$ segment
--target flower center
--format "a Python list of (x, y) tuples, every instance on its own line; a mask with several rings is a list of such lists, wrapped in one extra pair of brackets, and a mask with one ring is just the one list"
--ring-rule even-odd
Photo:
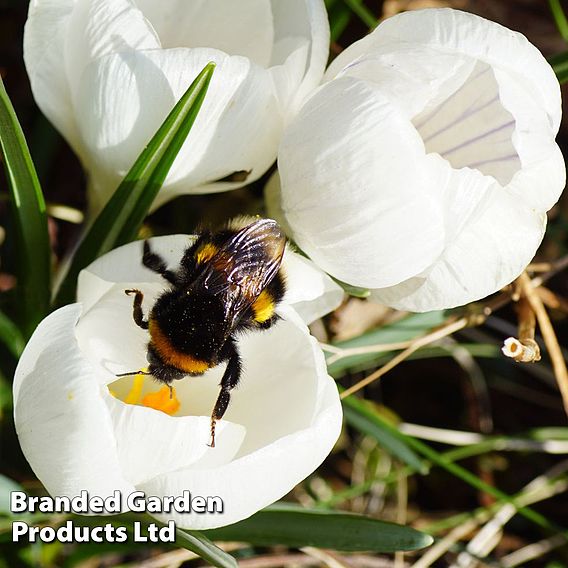
[(175, 388), (165, 385), (156, 391), (147, 392), (144, 396), (142, 395), (145, 384), (146, 375), (139, 373), (133, 377), (131, 388), (124, 398), (118, 396), (111, 389), (111, 394), (123, 400), (126, 404), (141, 405), (163, 412), (171, 416), (175, 414), (180, 408), (181, 404), (176, 393)]
[(479, 61), (463, 84), (435, 108), (429, 108), (415, 117), (412, 122), (422, 138), (428, 153), (438, 153), (456, 169), (467, 167), (480, 170), (483, 174), (492, 176), (502, 185), (509, 183), (513, 176), (521, 167), (519, 156), (513, 144), (513, 138), (516, 123), (514, 117), (502, 104), (499, 93), (499, 86), (492, 68), (486, 63)]

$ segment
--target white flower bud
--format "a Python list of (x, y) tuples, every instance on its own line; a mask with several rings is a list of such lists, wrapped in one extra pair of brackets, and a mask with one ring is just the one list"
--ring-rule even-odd
[(555, 140), (561, 118), (560, 89), (553, 71), (539, 51), (522, 35), (474, 15), (449, 9), (433, 9), (407, 12), (384, 21), (373, 33), (343, 51), (328, 68), (326, 82), (310, 99), (285, 132), (279, 151), (282, 210), (295, 241), (319, 266), (338, 279), (355, 286), (370, 288), (372, 297), (392, 307), (414, 311), (425, 311), (459, 306), (493, 293), (516, 278), (531, 260), (543, 237), (547, 210), (556, 202), (565, 184), (564, 160)]
[[(36, 103), (72, 146), (90, 175), (93, 204), (98, 207), (105, 202), (178, 100), (205, 65), (212, 60), (217, 65), (205, 101), (195, 124), (170, 171), (155, 206), (181, 193), (201, 193), (231, 189), (258, 179), (274, 161), (283, 126), (296, 112), (303, 99), (320, 83), (328, 57), (329, 27), (323, 0), (249, 0), (192, 2), (174, 0), (31, 0), (24, 38), (24, 57)], [(217, 182), (235, 172), (249, 172), (245, 180)]]

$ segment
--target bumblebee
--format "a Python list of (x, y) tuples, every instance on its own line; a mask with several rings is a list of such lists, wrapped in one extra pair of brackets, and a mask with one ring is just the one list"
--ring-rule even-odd
[(286, 243), (285, 237), (275, 221), (267, 219), (253, 221), (240, 219), (219, 232), (203, 231), (185, 252), (176, 270), (169, 269), (163, 258), (152, 250), (148, 241), (143, 244), (143, 265), (162, 276), (171, 286), (157, 298), (146, 319), (142, 310), (143, 292), (135, 289), (124, 290), (127, 295), (133, 295), (133, 318), (136, 324), (149, 332), (150, 338), (147, 349), (148, 368), (146, 373), (172, 388), (173, 381), (189, 376), (199, 376), (215, 366), (227, 362), (220, 384), (220, 391), (211, 415), (211, 440), (208, 446), (215, 447), (215, 423), (222, 418), (230, 402), (231, 392), (240, 382), (242, 371), (242, 363), (237, 344), (237, 337), (241, 332), (269, 329), (278, 319), (275, 309), (285, 294), (285, 279), (281, 265)]

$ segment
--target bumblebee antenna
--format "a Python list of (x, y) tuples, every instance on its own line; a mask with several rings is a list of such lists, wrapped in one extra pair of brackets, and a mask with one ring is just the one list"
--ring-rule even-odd
[(146, 371), (140, 370), (139, 371), (135, 371), (118, 374), (114, 375), (117, 377), (127, 376), (138, 375), (138, 374), (143, 375), (151, 375), (151, 373)]

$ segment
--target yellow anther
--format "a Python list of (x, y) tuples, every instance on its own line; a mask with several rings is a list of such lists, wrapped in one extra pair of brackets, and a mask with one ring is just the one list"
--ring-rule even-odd
[[(134, 376), (132, 385), (131, 389), (128, 394), (124, 400), (125, 403), (130, 404), (136, 404), (139, 402), (144, 384), (144, 374), (140, 373)], [(142, 373), (146, 373), (146, 369), (142, 369)]]
[(142, 405), (148, 407), (164, 412), (169, 415), (175, 414), (180, 409), (180, 403), (178, 399), (174, 387), (170, 391), (170, 386), (164, 386), (158, 390), (158, 391), (146, 394), (142, 400)]

